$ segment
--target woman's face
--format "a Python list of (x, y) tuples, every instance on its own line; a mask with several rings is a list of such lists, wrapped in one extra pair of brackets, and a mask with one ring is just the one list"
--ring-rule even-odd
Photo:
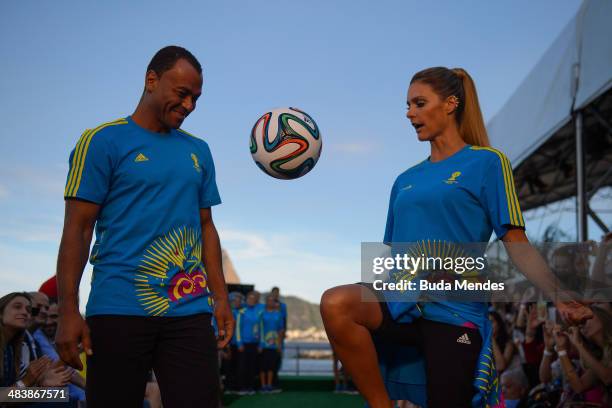
[(30, 302), (27, 298), (18, 295), (7, 304), (2, 315), (2, 324), (8, 327), (21, 330), (27, 328), (31, 317), (30, 311), (31, 307)]
[(239, 309), (241, 305), (242, 301), (240, 297), (239, 296), (235, 296), (232, 301), (232, 305), (235, 309)]
[(590, 340), (591, 340), (602, 330), (602, 326), (601, 322), (595, 313), (592, 318), (586, 321), (585, 323), (581, 328), (581, 332), (583, 336)]
[(408, 90), (407, 107), (408, 107), (407, 116), (416, 131), (419, 141), (432, 141), (438, 136), (450, 125), (454, 123), (454, 116), (452, 113), (456, 107), (449, 99), (442, 100), (438, 94), (434, 91), (430, 85), (418, 81), (411, 84)]

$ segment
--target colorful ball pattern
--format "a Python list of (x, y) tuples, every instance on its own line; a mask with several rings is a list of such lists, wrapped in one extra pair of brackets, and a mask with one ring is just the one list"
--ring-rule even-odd
[(253, 159), (258, 167), (267, 174), (278, 179), (293, 179), (301, 177), (313, 169), (321, 154), (322, 142), (319, 128), (313, 119), (306, 113), (294, 107), (273, 109), (261, 116), (252, 128), (250, 139), (250, 149)]

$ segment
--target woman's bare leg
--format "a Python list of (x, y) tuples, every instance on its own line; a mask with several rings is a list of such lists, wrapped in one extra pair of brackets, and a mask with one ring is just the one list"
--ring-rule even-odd
[(376, 350), (369, 331), (378, 328), (382, 322), (382, 313), (374, 295), (367, 288), (357, 284), (336, 287), (328, 290), (322, 296), (320, 308), (325, 328), (332, 346), (338, 357), (360, 392), (372, 408), (392, 408), (392, 403), (387, 394), (379, 369)]

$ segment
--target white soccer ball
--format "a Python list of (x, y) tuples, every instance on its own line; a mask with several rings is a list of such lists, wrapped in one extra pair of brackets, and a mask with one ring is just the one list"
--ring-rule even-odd
[(278, 179), (293, 179), (301, 177), (310, 171), (316, 164), (321, 154), (322, 144), (320, 132), (316, 123), (308, 114), (294, 107), (273, 109), (261, 116), (253, 126), (250, 137), (250, 149), (253, 159), (258, 167), (267, 174)]

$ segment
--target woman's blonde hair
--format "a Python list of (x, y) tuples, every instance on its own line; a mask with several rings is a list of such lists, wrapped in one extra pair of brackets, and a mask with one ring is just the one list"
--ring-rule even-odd
[(484, 123), (474, 82), (470, 76), (464, 69), (460, 68), (449, 69), (445, 67), (433, 67), (421, 71), (415, 74), (409, 83), (420, 82), (430, 85), (434, 91), (443, 99), (454, 96), (458, 99), (458, 106), (454, 113), (459, 130), (460, 135), (464, 142), (471, 145), (489, 147), (490, 143)]

